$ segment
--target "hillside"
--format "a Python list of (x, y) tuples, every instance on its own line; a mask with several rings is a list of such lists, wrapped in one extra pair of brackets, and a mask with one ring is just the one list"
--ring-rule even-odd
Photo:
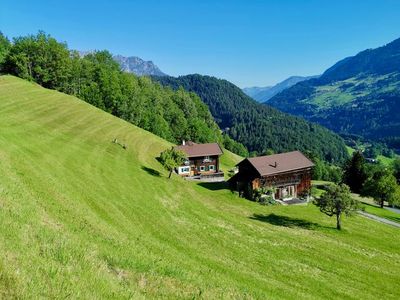
[[(393, 287), (399, 282), (400, 254), (400, 233), (397, 229), (359, 217), (344, 220), (345, 231), (337, 232), (334, 228), (334, 221), (320, 213), (313, 206), (265, 207), (237, 197), (229, 191), (186, 181), (175, 176), (170, 180), (155, 158), (169, 143), (154, 135), (72, 97), (11, 76), (0, 76), (0, 210), (0, 298), (7, 298), (213, 298), (283, 298), (290, 299), (351, 298), (374, 299), (379, 296), (388, 299), (399, 299), (399, 291)], [(115, 137), (127, 144), (127, 150), (111, 142)], [(232, 156), (227, 156), (225, 164), (233, 165)]]
[(69, 50), (66, 44), (60, 42), (43, 32), (39, 32), (35, 35), (22, 36), (17, 38), (11, 44), (0, 31), (0, 73), (12, 74), (24, 79), (37, 83), (44, 87), (60, 91), (77, 97), (93, 105), (165, 139), (173, 143), (179, 143), (183, 140), (191, 140), (195, 142), (218, 142), (226, 148), (243, 156), (249, 155), (245, 147), (229, 138), (226, 134), (222, 134), (208, 108), (196, 94), (187, 92), (182, 89), (175, 91), (153, 82), (147, 77), (138, 76), (124, 72), (108, 51), (95, 51), (88, 53), (81, 53)]
[(310, 151), (329, 162), (341, 162), (348, 156), (342, 139), (323, 127), (305, 121), (281, 112), (271, 107), (258, 103), (243, 93), (240, 88), (227, 81), (208, 76), (195, 75), (176, 77), (152, 77), (161, 83), (177, 89), (181, 86), (185, 89), (196, 93), (208, 106), (219, 127), (223, 129), (235, 140), (245, 145), (251, 151), (262, 153), (270, 149), (276, 152), (281, 152), (293, 150)]
[(301, 82), (277, 95), (267, 102), (268, 104), (286, 112), (303, 117), (309, 120), (320, 124), (342, 134), (356, 134), (374, 140), (400, 138), (400, 38), (380, 48), (366, 50), (354, 56), (340, 61), (330, 68), (319, 78)]
[[(175, 176), (170, 180), (155, 158), (169, 143), (154, 135), (74, 98), (10, 76), (0, 76), (0, 83), (0, 208), (0, 292), (1, 298), (191, 298), (283, 298), (292, 299), (349, 298), (375, 299), (377, 295), (389, 299), (398, 299), (399, 291), (393, 288), (399, 282), (400, 254), (400, 233), (397, 229), (359, 217), (344, 220), (345, 231), (339, 233), (334, 229), (334, 221), (320, 213), (313, 206), (265, 207), (239, 198), (227, 190), (188, 182)], [(115, 137), (127, 144), (127, 150), (111, 142)], [(224, 163), (234, 164), (229, 158)]]
[(273, 86), (264, 87), (260, 87), (244, 88), (243, 92), (257, 101), (262, 103), (264, 102), (268, 102), (272, 97), (286, 89), (300, 82), (314, 78), (320, 77), (319, 76), (292, 76), (280, 82)]

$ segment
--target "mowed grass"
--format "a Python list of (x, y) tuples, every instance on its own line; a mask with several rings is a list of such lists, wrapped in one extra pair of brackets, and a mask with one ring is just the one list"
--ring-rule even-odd
[[(319, 212), (315, 206), (285, 206), (267, 207), (239, 198), (221, 185), (213, 186), (184, 181), (175, 175), (170, 181), (155, 157), (170, 144), (155, 136), (72, 97), (48, 90), (10, 76), (1, 76), (0, 84), (0, 298), (99, 298), (134, 299), (149, 298), (218, 299), (222, 298), (249, 299), (399, 299), (400, 291), (396, 288), (400, 280), (400, 230), (359, 216), (343, 219), (343, 231), (334, 230), (335, 221)], [(111, 142), (115, 138), (126, 144), (127, 150)], [(234, 164), (233, 160), (224, 165)]]
[(400, 223), (400, 214), (389, 210), (384, 208), (381, 208), (377, 206), (370, 204), (364, 203), (363, 206), (365, 212), (373, 214), (386, 219)]
[[(373, 214), (379, 217), (385, 218), (392, 221), (399, 222), (400, 224), (400, 214), (385, 208), (381, 208), (379, 205), (374, 202), (373, 198), (367, 197), (362, 197), (358, 194), (352, 193), (352, 197), (356, 199), (362, 203), (361, 207), (364, 211), (368, 213)], [(389, 205), (387, 204), (389, 203), (385, 202), (385, 206)]]

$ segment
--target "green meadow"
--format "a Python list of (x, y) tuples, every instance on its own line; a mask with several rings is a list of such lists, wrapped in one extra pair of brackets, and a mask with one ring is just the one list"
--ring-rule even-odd
[[(238, 197), (222, 184), (200, 184), (186, 181), (174, 175), (170, 180), (156, 158), (161, 151), (172, 146), (168, 142), (73, 97), (49, 90), (11, 76), (0, 76), (0, 298), (34, 299), (38, 298), (129, 299), (334, 299), (400, 299), (400, 230), (359, 216), (344, 219), (342, 232), (335, 229), (335, 220), (324, 215), (314, 206), (263, 206)], [(222, 160), (225, 170), (231, 169), (240, 158), (226, 151)], [(126, 149), (112, 142), (116, 138), (125, 145)]]

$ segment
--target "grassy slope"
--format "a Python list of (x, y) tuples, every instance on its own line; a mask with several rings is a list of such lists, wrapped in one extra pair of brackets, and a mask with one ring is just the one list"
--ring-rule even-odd
[[(363, 203), (362, 208), (368, 213), (391, 220), (391, 221), (400, 222), (400, 214), (397, 213), (380, 207), (374, 202), (373, 198), (367, 197), (362, 197), (358, 194), (353, 193), (352, 196), (356, 199)], [(385, 205), (387, 205), (387, 202), (385, 202)]]
[[(334, 220), (322, 215), (314, 206), (266, 207), (238, 198), (225, 189), (213, 191), (206, 187), (174, 177), (170, 181), (154, 157), (170, 144), (155, 136), (73, 98), (9, 76), (2, 76), (0, 80), (0, 227), (0, 297), (113, 298), (169, 297), (240, 298), (346, 298), (374, 299), (378, 297), (398, 299), (400, 292), (396, 287), (400, 279), (400, 230), (359, 217), (344, 219), (344, 231), (338, 232), (334, 229)], [(110, 142), (116, 137), (128, 145), (127, 151)]]
[[(303, 101), (303, 102), (317, 105), (321, 110), (342, 105), (349, 103), (361, 96), (365, 96), (375, 91), (384, 92), (392, 91), (399, 88), (400, 82), (394, 81), (389, 84), (386, 84), (384, 87), (380, 86), (379, 87), (375, 86), (380, 81), (387, 79), (389, 75), (371, 77), (371, 76), (360, 79), (361, 78), (350, 78), (346, 80), (334, 82), (328, 85), (318, 86), (315, 93), (310, 97)], [(348, 87), (342, 87), (350, 84), (354, 84), (354, 86)], [(363, 88), (356, 88), (361, 86)]]

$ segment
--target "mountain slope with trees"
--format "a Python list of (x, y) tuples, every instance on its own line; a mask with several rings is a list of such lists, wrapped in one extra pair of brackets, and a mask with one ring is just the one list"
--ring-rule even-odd
[(284, 91), (269, 100), (268, 104), (288, 113), (300, 116), (329, 128), (341, 134), (355, 134), (373, 140), (383, 140), (399, 148), (400, 130), (400, 38), (380, 48), (366, 50), (352, 57), (345, 58), (324, 72), (320, 78), (303, 81)]
[(244, 94), (242, 90), (230, 82), (213, 77), (194, 74), (176, 78), (172, 77), (153, 77), (164, 85), (171, 86), (176, 90), (182, 87), (186, 90), (196, 93), (208, 106), (218, 125), (228, 133), (230, 137), (246, 146), (248, 150), (261, 154), (271, 152), (281, 152), (293, 150), (299, 150), (312, 153), (329, 162), (342, 162), (347, 158), (348, 154), (342, 139), (330, 131), (320, 126), (286, 114), (266, 105), (260, 104)]
[(218, 142), (241, 155), (246, 155), (247, 151), (243, 145), (237, 143), (221, 133), (208, 108), (197, 95), (185, 91), (181, 89), (175, 91), (164, 87), (146, 77), (140, 77), (123, 71), (110, 53), (106, 51), (96, 51), (83, 56), (75, 51), (70, 51), (65, 43), (61, 43), (43, 32), (37, 34), (15, 38), (11, 44), (0, 34), (0, 58), (2, 62), (0, 70), (37, 83), (47, 88), (57, 90), (80, 98), (95, 106), (174, 143), (180, 143), (183, 139), (198, 142)]

